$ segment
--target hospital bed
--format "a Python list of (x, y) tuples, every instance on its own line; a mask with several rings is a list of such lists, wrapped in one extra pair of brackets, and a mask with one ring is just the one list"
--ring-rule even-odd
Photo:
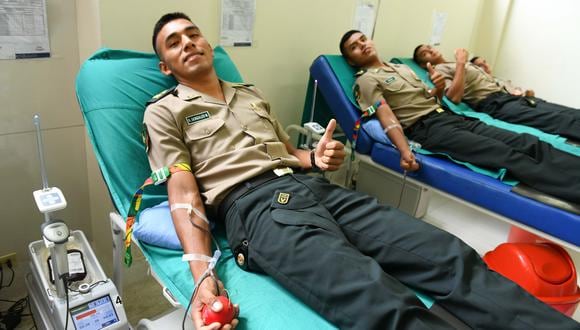
[[(501, 219), (570, 248), (576, 251), (580, 251), (580, 215), (536, 201), (513, 192), (513, 185), (501, 181), (493, 177), (479, 173), (445, 158), (422, 154), (418, 154), (417, 158), (421, 165), (421, 170), (409, 175), (409, 180), (422, 186), (426, 189), (432, 189), (477, 208), (492, 212)], [(316, 80), (319, 95), (314, 102), (323, 104), (312, 107), (307, 97), (305, 109), (329, 109), (349, 138), (353, 136), (355, 124), (362, 114), (352, 97), (352, 86), (354, 82), (354, 71), (340, 55), (322, 55), (315, 59), (310, 68), (310, 85)], [(371, 118), (365, 120), (357, 133), (356, 150), (358, 154), (371, 160), (375, 167), (384, 167), (384, 174), (393, 173), (402, 173), (399, 163), (399, 153), (390, 143), (376, 139), (377, 119)]]
[[(116, 210), (110, 216), (115, 248), (114, 255), (114, 281), (121, 289), (123, 240), (125, 227), (124, 220), (127, 215), (132, 195), (151, 173), (141, 135), (143, 114), (146, 102), (156, 94), (176, 84), (173, 78), (162, 75), (157, 68), (158, 58), (153, 54), (122, 50), (102, 49), (90, 57), (81, 67), (76, 82), (77, 98), (83, 115), (89, 138), (92, 143), (98, 164)], [(224, 228), (218, 223), (213, 231), (223, 253), (217, 266), (218, 275), (228, 289), (231, 300), (241, 306), (239, 329), (333, 329), (334, 327), (267, 276), (243, 271), (237, 267), (226, 241)], [(134, 233), (134, 244), (142, 250), (154, 276), (162, 284), (164, 294), (176, 309), (164, 318), (169, 322), (174, 322), (171, 326), (161, 323), (163, 319), (141, 321), (137, 328), (176, 328), (184, 309), (180, 306), (187, 306), (193, 290), (193, 281), (187, 263), (181, 261), (182, 252), (173, 227), (166, 201), (166, 188), (162, 186), (151, 186), (143, 195), (142, 209)], [(239, 83), (242, 79), (236, 68), (222, 48), (216, 47), (214, 54), (214, 64), (219, 78)], [(425, 305), (444, 317), (451, 318), (428, 298), (418, 294)]]

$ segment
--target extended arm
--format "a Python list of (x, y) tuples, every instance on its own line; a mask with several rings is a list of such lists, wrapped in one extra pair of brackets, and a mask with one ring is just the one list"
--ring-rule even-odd
[(405, 170), (415, 171), (415, 170), (419, 169), (419, 164), (417, 163), (414, 155), (410, 149), (408, 143), (401, 126), (398, 120), (388, 104), (384, 102), (377, 108), (376, 115), (390, 140), (396, 146), (400, 153), (401, 158), (400, 163), (401, 167)]
[[(211, 244), (212, 242), (209, 225), (201, 218), (192, 211), (189, 215), (187, 209), (181, 208), (172, 210), (172, 217), (174, 226), (185, 254), (197, 254), (211, 257), (213, 253)], [(219, 323), (214, 323), (204, 328), (201, 314), (201, 310), (204, 305), (212, 306), (212, 309), (217, 312), (223, 308), (220, 303), (216, 303), (216, 296), (223, 291), (223, 284), (219, 280), (215, 281), (211, 278), (207, 278), (200, 283), (201, 277), (208, 267), (208, 262), (204, 261), (189, 261), (190, 269), (196, 285), (199, 286), (195, 299), (192, 305), (192, 313), (194, 324), (197, 329), (220, 329)], [(176, 172), (170, 177), (167, 184), (169, 200), (170, 205), (185, 204), (189, 204), (194, 208), (198, 210), (201, 214), (205, 214), (205, 210), (194, 175), (190, 172)], [(226, 325), (221, 329), (232, 329), (239, 321), (235, 319), (231, 325)], [(239, 308), (236, 304), (235, 309)]]
[(463, 49), (457, 49), (455, 52), (456, 64), (456, 68), (454, 76), (452, 82), (447, 90), (446, 95), (453, 103), (457, 103), (461, 102), (464, 93), (465, 83), (465, 66), (467, 62), (468, 54), (467, 50)]

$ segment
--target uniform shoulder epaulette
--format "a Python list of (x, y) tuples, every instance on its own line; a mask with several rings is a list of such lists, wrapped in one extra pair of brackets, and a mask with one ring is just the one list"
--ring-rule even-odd
[(232, 86), (235, 87), (254, 87), (254, 84), (248, 83), (232, 83)]
[(367, 72), (367, 69), (361, 69), (357, 71), (354, 75), (356, 77), (358, 77), (362, 75)]
[(168, 95), (173, 93), (175, 90), (177, 86), (174, 86), (174, 87), (167, 89), (157, 94), (150, 99), (146, 104), (147, 106), (151, 104), (155, 103)]

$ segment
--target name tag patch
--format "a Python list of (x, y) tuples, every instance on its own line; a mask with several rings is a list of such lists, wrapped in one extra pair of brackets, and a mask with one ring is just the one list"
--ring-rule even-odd
[(396, 79), (397, 78), (393, 76), (388, 78), (384, 81), (386, 82), (384, 83), (389, 84), (395, 81)]
[(188, 116), (185, 118), (188, 125), (192, 125), (196, 123), (197, 122), (205, 120), (210, 118), (210, 115), (208, 111), (203, 112), (198, 114)]

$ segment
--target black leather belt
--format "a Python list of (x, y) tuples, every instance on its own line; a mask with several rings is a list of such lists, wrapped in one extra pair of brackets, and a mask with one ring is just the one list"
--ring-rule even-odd
[[(235, 186), (225, 197), (220, 204), (218, 211), (218, 215), (220, 219), (224, 219), (228, 210), (236, 200), (249, 191), (256, 188), (261, 185), (265, 183), (285, 175), (293, 173), (292, 168), (282, 168), (284, 169), (269, 170), (263, 173), (242, 182)], [(276, 171), (280, 171), (277, 174)]]

